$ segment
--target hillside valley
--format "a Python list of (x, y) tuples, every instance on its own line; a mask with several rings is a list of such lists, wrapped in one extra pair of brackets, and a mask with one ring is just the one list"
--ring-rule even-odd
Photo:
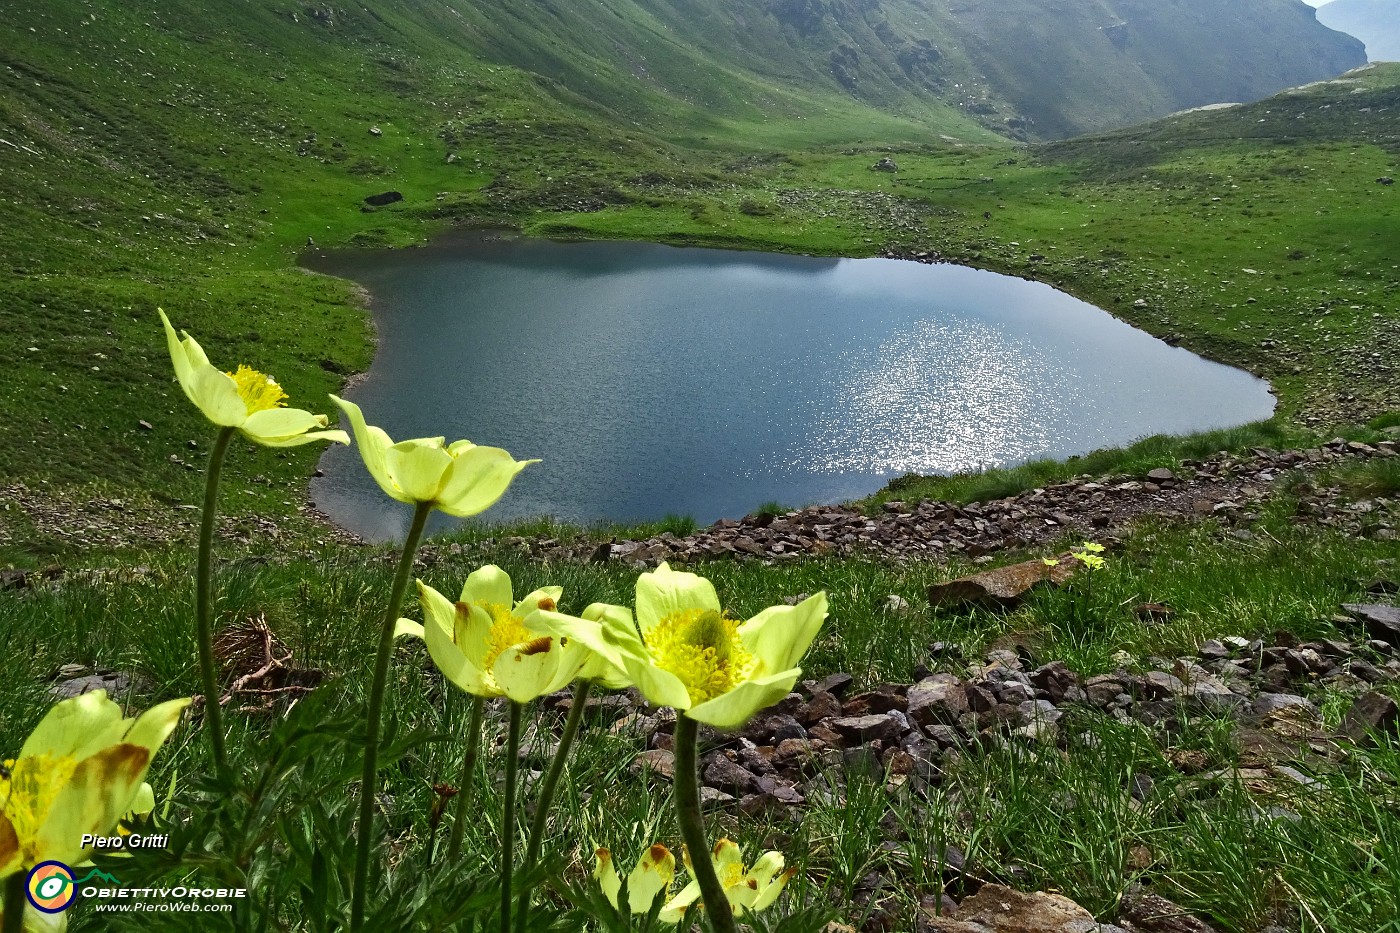
[[(267, 355), (295, 398), (330, 392), (369, 362), (367, 324), (348, 285), (299, 271), (293, 260), (308, 245), (405, 246), (452, 226), (502, 226), (537, 235), (641, 239), (834, 255), (938, 256), (1054, 283), (1172, 341), (1271, 379), (1284, 415), (1318, 425), (1366, 418), (1395, 405), (1394, 357), (1376, 350), (1394, 341), (1396, 189), (1377, 180), (1397, 175), (1397, 73), (1382, 66), (1245, 106), (1196, 114), (1029, 150), (991, 133), (951, 104), (920, 118), (877, 108), (814, 78), (797, 97), (748, 97), (749, 104), (634, 97), (634, 82), (609, 83), (617, 95), (603, 103), (535, 73), (461, 54), (462, 19), (445, 7), (385, 3), (352, 12), (185, 5), (138, 17), (119, 4), (32, 4), (15, 8), (17, 40), (5, 45), (0, 102), (0, 201), (8, 220), (0, 229), (3, 422), (7, 435), (26, 439), (0, 451), (0, 475), (56, 488), (105, 488), (187, 504), (198, 481), (197, 424), (171, 394), (148, 332), (158, 305), (232, 356)], [(294, 449), (259, 467), (230, 464), (239, 503), (284, 513), (298, 505), (276, 486), (311, 472), (310, 453)], [(389, 189), (403, 200), (375, 208), (364, 199)], [(889, 157), (897, 172), (870, 170)]]

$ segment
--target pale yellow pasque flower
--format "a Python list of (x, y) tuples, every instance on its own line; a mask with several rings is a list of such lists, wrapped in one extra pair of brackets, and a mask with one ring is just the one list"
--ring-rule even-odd
[(288, 447), (323, 440), (349, 444), (349, 436), (339, 429), (326, 430), (328, 417), (284, 407), (285, 393), (273, 378), (242, 364), (231, 374), (212, 366), (200, 345), (186, 333), (178, 335), (163, 310), (158, 310), (166, 332), (168, 347), (176, 377), (183, 391), (205, 417), (218, 426), (237, 429), (252, 441), (265, 446)]
[[(747, 911), (760, 911), (774, 903), (791, 877), (796, 874), (796, 868), (784, 870), (785, 858), (776, 850), (764, 853), (749, 869), (744, 866), (741, 849), (738, 844), (723, 837), (713, 847), (713, 864), (728, 901), (736, 916), (742, 916)], [(690, 905), (700, 898), (700, 887), (698, 881), (693, 880), (663, 907), (658, 918), (669, 923), (677, 923)], [(689, 856), (686, 852), (686, 865), (689, 867)]]
[(574, 639), (557, 636), (532, 624), (532, 616), (540, 609), (553, 610), (562, 594), (561, 587), (543, 587), (514, 602), (510, 577), (496, 565), (487, 565), (469, 575), (456, 604), (432, 587), (418, 581), (424, 624), (399, 618), (394, 634), (423, 638), (435, 665), (451, 682), (467, 693), (485, 697), (506, 696), (519, 704), (556, 691), (576, 679), (589, 658), (588, 647)]
[(438, 510), (455, 517), (467, 517), (485, 511), (502, 496), (515, 476), (525, 467), (540, 460), (517, 461), (504, 449), (476, 445), (464, 439), (448, 445), (443, 437), (412, 439), (395, 443), (381, 428), (367, 424), (358, 405), (333, 395), (331, 399), (344, 411), (350, 422), (363, 463), (380, 488), (392, 498), (405, 503), (430, 503)]
[[(627, 877), (628, 911), (633, 914), (647, 914), (658, 895), (668, 890), (675, 875), (675, 857), (665, 846), (658, 843), (651, 845), (638, 861)], [(599, 847), (595, 849), (596, 868), (593, 876), (614, 908), (619, 908), (618, 900), (622, 882), (607, 848)]]
[(641, 574), (636, 585), (636, 626), (625, 609), (600, 615), (602, 644), (594, 646), (591, 632), (580, 629), (575, 636), (603, 655), (607, 649), (651, 704), (673, 707), (687, 717), (722, 729), (737, 728), (760, 710), (777, 702), (789, 692), (802, 672), (798, 664), (827, 616), (827, 598), (823, 591), (794, 606), (772, 606), (743, 622), (725, 616), (711, 582), (692, 573), (671, 570), (664, 562), (653, 572)]
[(1093, 542), (1085, 541), (1077, 548), (1071, 548), (1070, 552), (1072, 557), (1084, 564), (1091, 571), (1101, 569), (1105, 564), (1105, 558), (1099, 555), (1105, 550), (1103, 545)]
[(82, 837), (110, 835), (123, 815), (146, 804), (142, 783), (154, 754), (172, 732), (190, 699), (176, 699), (157, 705), (135, 719), (124, 718), (120, 706), (108, 699), (102, 690), (59, 702), (52, 707), (23, 745), (17, 757), (5, 763), (5, 773), (0, 778), (0, 879), (50, 859), (77, 866), (93, 851), (82, 846)]

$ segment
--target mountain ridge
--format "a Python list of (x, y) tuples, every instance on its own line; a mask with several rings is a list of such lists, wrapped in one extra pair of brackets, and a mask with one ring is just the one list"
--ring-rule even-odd
[(1354, 36), (1363, 41), (1370, 61), (1400, 61), (1400, 0), (1334, 0), (1318, 8), (1317, 19), (1328, 27)]

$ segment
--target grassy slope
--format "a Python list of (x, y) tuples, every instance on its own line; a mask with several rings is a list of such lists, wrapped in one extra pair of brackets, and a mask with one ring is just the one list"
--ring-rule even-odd
[[(0, 428), (19, 441), (0, 448), (0, 477), (90, 493), (94, 487), (169, 502), (197, 502), (199, 453), (208, 433), (170, 384), (153, 317), (158, 304), (203, 341), (217, 362), (257, 361), (307, 406), (368, 362), (368, 332), (348, 286), (298, 272), (291, 260), (306, 242), (390, 244), (415, 242), (451, 223), (508, 223), (538, 233), (630, 237), (861, 256), (888, 246), (933, 247), (970, 262), (1059, 282), (1144, 326), (1276, 379), (1287, 411), (1327, 419), (1395, 405), (1388, 360), (1375, 354), (1393, 327), (1394, 277), (1386, 267), (1396, 221), (1375, 176), (1394, 171), (1396, 73), (1367, 71), (1372, 90), (1330, 85), (1278, 104), (1191, 118), (1050, 149), (1035, 157), (1002, 145), (948, 145), (945, 134), (979, 143), (978, 131), (962, 118), (928, 113), (929, 125), (865, 108), (847, 96), (714, 98), (734, 86), (717, 78), (690, 102), (643, 89), (592, 102), (538, 76), (464, 57), (452, 42), (474, 29), (436, 5), (385, 4), (323, 20), (254, 5), (188, 4), (139, 15), (120, 3), (50, 4), (16, 4), (0, 70), (0, 205), (7, 213), (0, 240), (7, 275), (0, 279)], [(310, 472), (313, 450), (236, 452), (229, 475), (231, 503), (282, 514), (295, 502), (284, 491)], [(364, 214), (360, 199), (387, 188), (404, 192), (403, 204)], [(867, 168), (888, 149), (903, 166), (894, 177)], [(656, 110), (645, 131), (622, 118), (628, 106)], [(659, 44), (675, 26), (656, 5), (651, 13)], [(1202, 137), (1185, 145), (1165, 141), (1181, 127)]]
[[(492, 218), (535, 209), (531, 197), (572, 198), (645, 170), (686, 177), (704, 169), (704, 162), (625, 125), (605, 109), (545, 94), (535, 76), (465, 58), (445, 39), (442, 24), (384, 3), (382, 19), (292, 19), (256, 5), (188, 4), (140, 15), (118, 4), (28, 4), (10, 10), (14, 28), (0, 59), (0, 146), (6, 153), (0, 196), (7, 220), (0, 230), (6, 275), (0, 281), (0, 364), (8, 374), (0, 389), (0, 421), (7, 437), (22, 439), (0, 451), (0, 476), (65, 485), (99, 478), (118, 489), (157, 488), (170, 500), (192, 501), (199, 477), (167, 456), (207, 433), (171, 387), (153, 323), (157, 304), (200, 338), (218, 361), (256, 360), (308, 405), (368, 363), (368, 333), (348, 286), (302, 274), (290, 262), (310, 237), (325, 243), (406, 243), (440, 229), (443, 212), (483, 211)], [(309, 471), (314, 452), (294, 451), (234, 463), (235, 491), (252, 507), (284, 509), (283, 494), (245, 480), (263, 474), (278, 486)], [(820, 124), (795, 124), (790, 134), (801, 143), (839, 138), (839, 126), (854, 120), (896, 138), (921, 132), (914, 124), (846, 103)], [(407, 197), (402, 209), (366, 214), (359, 209), (364, 195), (393, 188)], [(677, 107), (676, 123), (697, 135), (712, 119)], [(505, 205), (489, 205), (473, 193), (492, 180)], [(765, 114), (751, 107), (732, 117), (760, 122)]]

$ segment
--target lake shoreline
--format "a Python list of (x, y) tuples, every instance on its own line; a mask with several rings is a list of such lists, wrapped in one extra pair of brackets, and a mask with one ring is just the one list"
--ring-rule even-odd
[[(1229, 380), (1229, 398), (1246, 390), (1260, 394), (1258, 409), (1240, 413), (1239, 424), (1269, 416), (1277, 402), (1273, 387), (1249, 373), (1173, 349), (1117, 317), (1038, 280), (1023, 276), (1007, 276), (959, 263), (932, 263), (928, 256), (889, 262), (889, 257), (813, 257), (787, 253), (687, 248), (649, 241), (562, 243), (499, 229), (459, 231), (414, 250), (357, 250), (322, 253), (302, 259), (319, 275), (361, 275), (360, 294), (378, 332), (388, 324), (377, 315), (426, 314), (421, 305), (443, 291), (457, 315), (465, 313), (488, 333), (529, 327), (528, 314), (549, 314), (551, 340), (562, 324), (564, 355), (550, 341), (535, 351), (519, 349), (507, 351), (528, 358), (548, 354), (551, 367), (566, 366), (581, 352), (605, 367), (614, 366), (613, 351), (590, 351), (588, 344), (599, 325), (627, 348), (627, 359), (635, 361), (634, 332), (651, 333), (657, 326), (687, 356), (737, 368), (734, 392), (767, 395), (771, 390), (741, 384), (756, 370), (788, 365), (786, 358), (824, 360), (822, 376), (810, 378), (802, 367), (772, 377), (786, 394), (793, 379), (811, 382), (787, 403), (808, 406), (790, 411), (781, 407), (766, 413), (765, 433), (791, 437), (793, 445), (814, 443), (807, 427), (812, 411), (846, 411), (852, 400), (875, 407), (841, 418), (856, 418), (863, 435), (844, 438), (855, 427), (827, 426), (819, 461), (792, 447), (793, 477), (810, 476), (808, 492), (786, 480), (765, 492), (744, 493), (754, 478), (741, 488), (725, 482), (706, 495), (753, 498), (748, 504), (707, 508), (698, 501), (680, 501), (658, 492), (655, 507), (612, 509), (593, 516), (579, 515), (572, 501), (563, 513), (557, 506), (522, 504), (509, 520), (546, 513), (568, 523), (645, 521), (667, 511), (694, 515), (705, 521), (718, 516), (738, 517), (759, 501), (846, 502), (874, 495), (894, 478), (911, 473), (944, 475), (991, 465), (1008, 465), (1037, 459), (1076, 456), (1098, 447), (1119, 445), (1146, 434), (1185, 434), (1171, 425), (1190, 424), (1194, 403), (1185, 401), (1203, 392), (1194, 383), (1204, 378)], [(385, 364), (381, 334), (372, 366), (388, 365), (390, 385), (403, 378), (405, 359), (412, 359), (415, 398), (443, 398), (444, 384), (431, 382), (416, 371), (468, 365), (476, 375), (474, 382), (497, 384), (482, 366), (492, 364), (493, 351), (478, 359), (474, 337), (454, 353), (440, 346), (452, 341), (453, 324), (429, 325), (420, 319), (401, 335), (400, 340), (416, 341), (415, 330), (437, 334), (430, 343), (409, 351), (400, 345)], [(1155, 372), (1161, 386), (1146, 394), (1140, 389), (1121, 400), (1117, 389), (1091, 403), (1076, 389), (1035, 390), (1040, 401), (1026, 409), (1026, 401), (1008, 401), (986, 374), (1013, 373), (1023, 382), (1027, 373), (1058, 373), (1065, 364), (1049, 362), (1063, 352), (1083, 361), (1067, 370), (1106, 388), (1121, 379), (1142, 381), (1142, 372)], [(510, 286), (503, 292), (482, 292), (483, 298), (461, 311), (460, 295), (479, 292), (480, 282), (465, 277), (421, 282), (416, 275), (465, 276), (463, 269), (487, 262), (491, 276), (571, 276), (564, 298), (522, 297), (528, 286)], [(629, 376), (626, 390), (587, 387), (592, 371), (579, 364), (585, 383), (569, 383), (568, 394), (595, 400), (602, 408), (575, 405), (573, 424), (590, 424), (604, 411), (608, 418), (635, 416), (626, 393), (645, 390), (653, 400), (667, 397), (668, 388), (636, 388)], [(905, 432), (905, 425), (925, 421), (929, 404), (944, 412), (957, 410), (953, 421), (942, 415), (928, 427), (952, 432), (942, 443), (934, 436), (920, 439), (915, 447), (861, 450), (872, 425), (892, 438)], [(553, 441), (502, 440), (512, 426), (497, 419), (495, 432), (482, 427), (480, 408), (496, 407), (489, 394), (468, 405), (476, 421), (459, 434), (534, 456), (551, 448)], [(1056, 441), (1006, 456), (985, 445), (1000, 443), (1013, 422), (1034, 425), (1036, 433), (1051, 430)], [(393, 437), (455, 433), (438, 422), (415, 421), (400, 414), (398, 426), (384, 424)], [(885, 359), (890, 352), (904, 365), (954, 367), (961, 396), (948, 396), (943, 369), (911, 370), (891, 379)], [(1082, 410), (1094, 425), (1123, 424), (1112, 434), (1095, 436), (1102, 426), (1071, 441), (1066, 416)], [(569, 402), (568, 397), (547, 403), (527, 389), (514, 410), (537, 412), (527, 420), (536, 421)], [(680, 393), (666, 410), (682, 411), (697, 397), (712, 406), (718, 397), (700, 381), (689, 394)], [(776, 481), (775, 466), (789, 461), (765, 453), (753, 464), (775, 479), (761, 481), (756, 490)], [(877, 352), (864, 335), (871, 326), (898, 328), (877, 340), (897, 340)], [(737, 443), (750, 428), (733, 423), (738, 434), (718, 434), (711, 443), (698, 445), (702, 452), (717, 443)], [(320, 470), (333, 475), (340, 451), (329, 451), (321, 458)], [(747, 332), (742, 343), (734, 343), (735, 327), (775, 331), (787, 337)], [(782, 310), (792, 287), (808, 289), (791, 311)], [(325, 504), (326, 484), (322, 483), (314, 499), (329, 516), (339, 509)], [(742, 277), (742, 293), (725, 293), (727, 277)], [(879, 482), (852, 487), (846, 478), (879, 475)], [(363, 385), (369, 373), (358, 373), (347, 382), (347, 391)], [(964, 320), (966, 302), (988, 306)], [(670, 277), (647, 285), (635, 277), (642, 274)], [(402, 284), (390, 286), (384, 275), (414, 283), (408, 293)], [(555, 300), (565, 301), (560, 311), (537, 311)], [(880, 400), (859, 401), (859, 395), (878, 390)], [(670, 335), (675, 327), (688, 327), (684, 341)], [(771, 287), (781, 287), (771, 302), (761, 296)], [(541, 372), (537, 382), (557, 379), (552, 370)], [(1214, 420), (1219, 399), (1211, 397), (1208, 407)], [(516, 377), (514, 368), (497, 373), (503, 380)], [(630, 300), (645, 306), (636, 312), (626, 306)], [(617, 274), (626, 285), (612, 285), (609, 277)], [(1207, 421), (1204, 430), (1222, 426), (1225, 422)], [(1146, 419), (1126, 414), (1129, 410), (1147, 412)], [(1188, 376), (1184, 367), (1208, 367)], [(680, 300), (675, 311), (656, 310)], [(930, 469), (930, 457), (947, 465)], [(1036, 406), (1048, 405), (1044, 416), (1036, 415)], [(1026, 392), (1025, 385), (1013, 385), (1014, 392)], [(686, 284), (671, 287), (676, 275)], [(775, 447), (739, 448), (758, 452)], [(825, 362), (829, 358), (839, 364), (835, 370)], [(727, 386), (730, 375), (716, 375)], [(638, 473), (640, 483), (654, 479)], [(693, 431), (712, 430), (695, 424)]]

